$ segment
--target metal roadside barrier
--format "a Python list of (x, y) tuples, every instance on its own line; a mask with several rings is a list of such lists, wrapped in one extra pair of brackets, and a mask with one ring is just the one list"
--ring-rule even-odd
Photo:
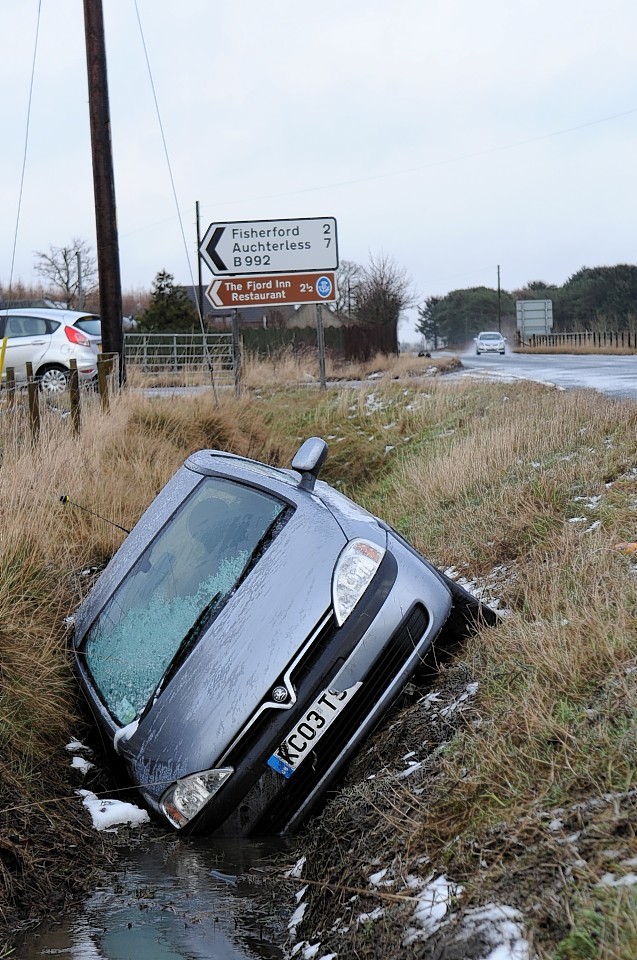
[(231, 384), (235, 381), (235, 373), (237, 364), (232, 332), (200, 334), (126, 333), (124, 337), (125, 360), (127, 365), (138, 367), (145, 373), (161, 373), (202, 372), (208, 375), (211, 366), (215, 382)]

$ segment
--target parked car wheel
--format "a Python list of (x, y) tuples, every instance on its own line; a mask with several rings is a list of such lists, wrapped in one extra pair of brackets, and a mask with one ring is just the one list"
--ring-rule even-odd
[(60, 395), (66, 390), (68, 383), (68, 370), (60, 366), (50, 366), (44, 368), (38, 373), (37, 378), (41, 391), (46, 394), (54, 396)]

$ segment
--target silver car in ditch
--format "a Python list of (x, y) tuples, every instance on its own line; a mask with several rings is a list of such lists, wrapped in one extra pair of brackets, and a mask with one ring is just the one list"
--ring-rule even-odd
[(302, 445), (288, 470), (215, 450), (202, 450), (190, 456), (142, 516), (76, 613), (73, 648), (79, 682), (101, 732), (121, 760), (149, 809), (177, 830), (247, 835), (272, 835), (290, 832), (301, 824), (360, 744), (389, 709), (440, 633), (463, 634), (477, 622), (493, 624), (497, 616), (428, 563), (395, 531), (317, 477), (328, 450), (324, 441), (313, 437)]

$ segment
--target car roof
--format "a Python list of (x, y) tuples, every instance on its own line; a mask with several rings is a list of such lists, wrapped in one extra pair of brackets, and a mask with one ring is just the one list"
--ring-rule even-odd
[(81, 318), (99, 319), (99, 315), (84, 311), (74, 311), (65, 309), (51, 308), (5, 308), (0, 311), (0, 315), (4, 316), (8, 315), (15, 316), (32, 316), (41, 317), (47, 319), (63, 319), (67, 323), (72, 323)]
[(500, 332), (496, 331), (483, 331), (478, 334), (479, 337), (489, 336), (492, 337), (501, 337), (502, 335)]

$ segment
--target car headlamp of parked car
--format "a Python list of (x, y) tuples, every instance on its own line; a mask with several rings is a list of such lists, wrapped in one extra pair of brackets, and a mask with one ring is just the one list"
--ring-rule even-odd
[(300, 826), (418, 669), (431, 646), (498, 620), (495, 613), (435, 568), (392, 528), (318, 478), (328, 447), (321, 438), (311, 438), (302, 445), (287, 470), (217, 450), (201, 450), (191, 455), (146, 510), (76, 612), (72, 644), (78, 681), (103, 738), (111, 745), (150, 811), (176, 830), (253, 836), (290, 833)]

